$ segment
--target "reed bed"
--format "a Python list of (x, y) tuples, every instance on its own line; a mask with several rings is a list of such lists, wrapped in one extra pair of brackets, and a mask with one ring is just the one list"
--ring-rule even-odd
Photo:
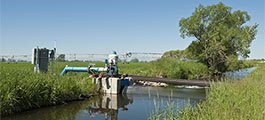
[(70, 101), (80, 99), (82, 95), (86, 95), (90, 94), (94, 92), (95, 86), (92, 85), (91, 80), (83, 75), (74, 76), (68, 75), (62, 77), (57, 74), (48, 73), (46, 74), (35, 74), (33, 71), (33, 66), (28, 63), (14, 63), (10, 64), (4, 63), (0, 63), (0, 94), (1, 92), (0, 99), (1, 115), (6, 115), (11, 114), (15, 112), (18, 112), (35, 108), (38, 108), (42, 106), (46, 106), (64, 103)]
[(122, 72), (129, 74), (145, 76), (162, 77), (168, 78), (183, 79), (202, 79), (207, 77), (208, 75), (208, 70), (207, 66), (206, 66), (201, 63), (196, 62), (192, 61), (183, 61), (175, 59), (161, 59), (159, 60), (146, 63), (132, 63), (128, 64), (120, 65), (121, 72), (124, 73)]
[(227, 120), (225, 119), (234, 120), (264, 120), (265, 118), (265, 64), (258, 64), (257, 69), (245, 78), (241, 80), (225, 80), (221, 82), (212, 84), (211, 88), (209, 88), (206, 100), (194, 107), (189, 106), (183, 109), (182, 111), (172, 114), (172, 109), (169, 107), (168, 109), (162, 110), (156, 114), (150, 117), (154, 120), (166, 119), (175, 120), (173, 119), (188, 120)]

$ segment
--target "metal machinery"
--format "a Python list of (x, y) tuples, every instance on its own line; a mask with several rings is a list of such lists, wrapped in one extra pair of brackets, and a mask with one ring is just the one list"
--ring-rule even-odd
[(63, 75), (68, 72), (86, 72), (93, 75), (93, 81), (91, 81), (95, 84), (99, 84), (99, 85), (101, 89), (105, 93), (117, 94), (124, 93), (126, 92), (127, 88), (130, 84), (131, 78), (127, 76), (121, 76), (119, 75), (118, 64), (118, 56), (116, 52), (115, 51), (111, 54), (109, 54), (108, 59), (105, 60), (105, 67), (94, 67), (90, 65), (87, 67), (72, 67), (66, 66), (61, 73), (61, 75)]
[(52, 49), (54, 50), (45, 49), (47, 48), (42, 48), (36, 47), (38, 48), (33, 48), (32, 51), (32, 64), (34, 64), (34, 72), (36, 73), (43, 72), (41, 73), (46, 73), (48, 71), (48, 67), (49, 59), (50, 59), (52, 63), (55, 58), (55, 56), (56, 48)]
[(109, 54), (109, 58), (105, 60), (105, 67), (93, 67), (90, 65), (87, 67), (68, 67), (67, 65), (61, 73), (61, 75), (63, 75), (68, 72), (87, 72), (91, 74), (98, 75), (101, 73), (107, 73), (108, 76), (112, 76), (113, 77), (118, 76), (118, 65), (117, 67), (118, 61), (118, 56), (115, 51), (114, 53), (113, 51), (113, 54)]

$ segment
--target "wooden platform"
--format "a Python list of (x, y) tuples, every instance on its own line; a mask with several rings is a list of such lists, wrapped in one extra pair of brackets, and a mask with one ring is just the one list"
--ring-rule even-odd
[(135, 81), (141, 81), (156, 82), (164, 83), (168, 84), (179, 85), (196, 86), (204, 87), (208, 87), (210, 86), (210, 82), (209, 81), (199, 80), (193, 80), (177, 79), (169, 79), (165, 78), (151, 77), (140, 76), (130, 75), (131, 78), (132, 76), (132, 80)]

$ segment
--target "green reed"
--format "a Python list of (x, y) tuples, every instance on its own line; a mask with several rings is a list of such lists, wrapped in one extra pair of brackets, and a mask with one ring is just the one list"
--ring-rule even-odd
[(60, 76), (57, 74), (53, 75), (52, 73), (42, 74), (44, 73), (36, 74), (33, 71), (33, 66), (28, 63), (14, 63), (10, 64), (4, 63), (0, 63), (0, 93), (1, 93), (0, 97), (1, 103), (0, 101), (1, 113), (3, 115), (5, 115), (30, 109), (39, 107), (44, 106), (59, 104), (74, 100), (80, 99), (80, 96), (90, 94), (94, 92), (94, 87), (91, 82), (89, 78), (82, 74), (74, 76), (68, 75), (64, 76)]
[[(188, 106), (183, 110), (172, 115), (172, 110), (169, 108), (164, 110), (163, 109), (161, 113), (155, 114), (150, 118), (157, 119), (169, 119), (192, 120), (224, 120), (228, 119), (237, 120), (261, 120), (265, 119), (265, 64), (258, 64), (257, 69), (245, 78), (241, 80), (228, 80), (228, 79), (218, 83), (213, 83), (209, 89), (206, 100), (194, 107)], [(173, 118), (169, 118), (166, 116), (174, 116)], [(160, 116), (162, 112), (162, 117)]]

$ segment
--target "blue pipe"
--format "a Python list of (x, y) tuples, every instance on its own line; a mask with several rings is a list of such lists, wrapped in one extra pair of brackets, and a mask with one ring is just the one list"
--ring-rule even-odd
[(66, 73), (70, 71), (77, 72), (88, 72), (88, 67), (65, 67), (61, 73), (60, 75), (62, 76)]
[[(63, 70), (60, 75), (62, 76), (66, 73), (70, 71), (75, 72), (88, 72), (88, 68), (88, 67), (70, 67), (66, 66)], [(107, 72), (108, 70), (108, 68), (106, 67), (92, 67), (90, 68), (89, 69), (89, 71), (94, 73), (103, 72)]]

